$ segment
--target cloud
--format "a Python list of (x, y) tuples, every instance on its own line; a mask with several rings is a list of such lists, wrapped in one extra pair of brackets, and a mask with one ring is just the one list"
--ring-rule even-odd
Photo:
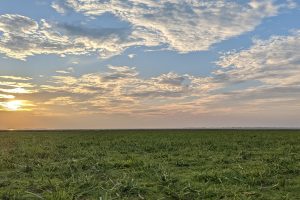
[(38, 24), (34, 21), (27, 17), (19, 15), (15, 15), (5, 14), (6, 15), (1, 15), (0, 20), (0, 31), (4, 32), (5, 33), (3, 34), (12, 32), (17, 34), (18, 32), (18, 35), (25, 34), (31, 34), (35, 32), (38, 28)]
[(28, 77), (10, 76), (0, 76), (0, 92), (2, 93), (6, 93), (8, 96), (12, 94), (27, 94), (34, 93), (36, 92), (35, 85), (36, 84), (31, 83), (32, 78)]
[(13, 99), (16, 97), (12, 95), (0, 94), (0, 100), (3, 99)]
[(6, 79), (10, 80), (23, 81), (31, 80), (33, 78), (29, 77), (25, 77), (11, 76), (0, 76), (0, 79)]
[(298, 86), (300, 83), (300, 56), (298, 52), (300, 51), (300, 31), (295, 31), (292, 35), (286, 36), (274, 36), (267, 40), (255, 40), (253, 46), (248, 49), (237, 52), (230, 52), (223, 56), (217, 63), (217, 64), (223, 68), (215, 72), (216, 76), (223, 81), (236, 82), (259, 81), (262, 85), (277, 86)]
[(17, 87), (19, 88), (6, 89), (0, 88), (0, 92), (8, 93), (17, 94), (27, 94), (32, 93), (35, 91), (25, 89), (23, 88)]
[(69, 74), (71, 72), (62, 70), (57, 70), (56, 73), (63, 74)]
[(81, 75), (61, 73), (48, 79), (38, 85), (34, 84), (35, 80), (27, 77), (0, 76), (0, 102), (7, 102), (10, 98), (23, 99), (34, 102), (42, 115), (51, 112), (58, 114), (68, 114), (72, 113), (89, 115), (94, 114), (150, 115), (163, 115), (188, 114), (192, 116), (201, 114), (218, 115), (238, 115), (242, 113), (251, 114), (256, 112), (262, 114), (267, 113), (278, 114), (282, 112), (287, 113), (299, 110), (300, 90), (300, 57), (298, 53), (300, 49), (300, 31), (296, 30), (285, 36), (273, 36), (266, 40), (254, 40), (252, 45), (246, 49), (238, 51), (231, 51), (221, 56), (217, 63), (218, 69), (212, 74), (204, 77), (187, 74), (180, 74), (173, 72), (165, 73), (150, 77), (143, 77), (136, 68), (127, 66), (108, 66), (105, 72), (89, 73)]
[(53, 98), (48, 101), (47, 101), (43, 104), (47, 105), (51, 105), (64, 106), (69, 106), (73, 104), (75, 104), (75, 103), (72, 99), (71, 97), (55, 97), (57, 98)]
[(158, 46), (184, 53), (194, 51), (200, 51), (207, 50), (213, 45), (224, 40), (234, 37), (253, 30), (266, 18), (277, 15), (281, 9), (295, 8), (295, 3), (289, 0), (281, 4), (271, 0), (261, 1), (252, 0), (247, 3), (239, 3), (235, 1), (199, 1), (165, 0), (161, 1), (149, 0), (145, 1), (135, 0), (122, 1), (68, 0), (63, 1), (54, 1), (51, 6), (60, 13), (65, 13), (69, 10), (74, 10), (90, 17), (110, 13), (117, 17), (120, 21), (128, 23), (126, 26), (116, 28), (112, 27), (89, 27), (82, 24), (49, 22), (43, 19), (36, 21), (28, 17), (14, 14), (8, 14), (0, 15), (0, 52), (9, 57), (24, 60), (29, 56), (44, 54), (54, 54), (62, 56), (71, 55), (79, 55), (96, 54), (103, 58), (108, 58), (122, 53), (126, 49), (133, 46), (144, 46), (149, 47)]
[(130, 54), (127, 56), (131, 59), (132, 59), (137, 55), (135, 54)]
[(223, 95), (222, 99), (214, 102), (215, 105), (231, 108), (233, 113), (235, 108), (241, 111), (253, 112), (255, 111), (271, 113), (280, 113), (295, 112), (299, 111), (298, 103), (300, 99), (300, 57), (298, 53), (300, 50), (300, 31), (298, 30), (286, 36), (273, 36), (266, 40), (254, 40), (253, 44), (250, 48), (239, 51), (232, 51), (224, 54), (217, 63), (221, 68), (214, 72), (214, 77), (213, 81), (224, 85), (216, 91)]
[[(295, 8), (295, 2), (290, 0), (280, 4), (276, 3), (272, 0), (261, 1), (251, 0), (247, 3), (239, 3), (236, 1), (225, 1), (221, 0), (213, 1), (199, 1), (191, 0), (187, 1), (177, 0), (165, 0), (161, 1), (149, 0), (144, 1), (136, 0), (120, 1), (122, 0), (113, 1), (109, 0), (105, 1), (83, 0), (68, 0), (64, 1), (60, 1), (60, 7), (67, 9), (71, 9), (89, 16), (94, 16), (101, 15), (105, 13), (111, 13), (122, 20), (131, 24), (136, 36), (139, 35), (145, 41), (152, 41), (155, 36), (155, 41), (159, 41), (158, 44), (167, 44), (169, 48), (181, 52), (186, 52), (208, 50), (212, 45), (229, 38), (234, 37), (253, 30), (261, 23), (264, 18), (274, 16), (282, 9)], [(148, 42), (143, 42), (146, 47)]]
[(34, 94), (38, 92), (37, 87), (39, 87), (32, 83), (31, 84), (32, 78), (28, 77), (10, 76), (0, 76), (0, 111), (31, 111), (34, 106), (34, 105), (31, 101), (24, 99), (27, 95), (29, 96)]
[(18, 59), (25, 60), (26, 57), (38, 54), (69, 54), (67, 53), (76, 54), (82, 54), (82, 48), (85, 46), (81, 44), (73, 44), (67, 37), (63, 37), (57, 33), (48, 29), (51, 27), (43, 20), (41, 26), (36, 22), (30, 18), (19, 15), (11, 15), (7, 14), (0, 16), (0, 31), (4, 33), (0, 39), (0, 52), (5, 54), (6, 56)]
[(51, 80), (48, 80), (48, 84), (41, 85), (40, 89), (42, 93), (47, 93), (51, 98), (43, 105), (52, 106), (63, 105), (70, 102), (70, 109), (81, 110), (82, 112), (103, 113), (120, 113), (127, 114), (139, 112), (146, 107), (155, 109), (158, 106), (166, 105), (169, 102), (183, 102), (206, 95), (217, 85), (211, 82), (211, 78), (205, 77), (196, 77), (189, 75), (180, 75), (172, 72), (158, 76), (147, 78), (142, 78), (134, 67), (122, 66), (108, 66), (107, 71), (102, 73), (95, 73), (85, 74), (78, 77), (67, 75), (53, 76)]
[(68, 11), (64, 8), (66, 7), (61, 6), (60, 4), (56, 2), (52, 2), (51, 7), (59, 13), (62, 14), (64, 14)]
[(0, 36), (0, 53), (2, 53), (9, 57), (22, 60), (25, 60), (28, 56), (46, 54), (54, 54), (62, 56), (69, 55), (80, 55), (93, 53), (97, 53), (102, 58), (107, 58), (121, 53), (128, 47), (132, 45), (132, 43), (139, 44), (136, 38), (133, 40), (130, 35), (131, 34), (130, 30), (120, 29), (102, 28), (94, 29), (80, 26), (79, 25), (51, 23), (42, 19), (39, 23), (25, 16), (6, 14), (4, 15), (0, 15), (0, 34), (2, 31), (2, 36)]
[[(45, 85), (44, 89), (51, 93), (69, 97), (75, 102), (80, 102), (72, 105), (79, 105), (87, 111), (111, 113), (129, 113), (148, 114), (166, 114), (182, 112), (193, 114), (218, 112), (225, 113), (234, 113), (238, 110), (245, 113), (254, 111), (275, 113), (280, 111), (275, 107), (281, 103), (283, 109), (290, 110), (295, 109), (296, 102), (300, 100), (300, 58), (298, 53), (300, 45), (300, 31), (295, 31), (287, 36), (273, 36), (266, 40), (254, 40), (252, 46), (247, 49), (239, 51), (232, 51), (225, 54), (221, 57), (217, 63), (219, 67), (211, 76), (201, 77), (194, 76), (187, 74), (179, 74), (171, 72), (152, 77), (146, 78), (141, 77), (136, 69), (128, 66), (109, 66), (107, 72), (86, 74), (79, 77), (69, 76), (58, 76), (54, 77), (49, 86)], [(290, 105), (292, 101), (295, 105)]]

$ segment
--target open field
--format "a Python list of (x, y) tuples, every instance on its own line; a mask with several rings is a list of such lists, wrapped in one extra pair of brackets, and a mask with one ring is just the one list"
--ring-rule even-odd
[(284, 130), (155, 130), (128, 130), (126, 131), (52, 131), (30, 132), (0, 132), (0, 199), (100, 199), (104, 200), (111, 199), (222, 199), (300, 199), (300, 131)]

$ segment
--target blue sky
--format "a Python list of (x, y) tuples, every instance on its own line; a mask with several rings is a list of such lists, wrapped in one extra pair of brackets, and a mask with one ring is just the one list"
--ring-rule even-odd
[[(0, 2), (0, 112), (1, 128), (153, 128), (263, 126), (274, 126), (293, 127), (298, 126), (300, 113), (299, 101), (300, 95), (299, 75), (300, 69), (300, 58), (298, 54), (300, 43), (300, 17), (299, 2), (291, 0), (268, 0), (264, 1), (248, 0), (239, 1), (229, 0), (208, 1), (202, 0), (197, 1), (165, 0), (161, 1), (149, 0), (142, 1), (138, 0), (117, 1), (77, 0), (27, 1), (11, 0)], [(17, 118), (27, 118), (16, 123)]]

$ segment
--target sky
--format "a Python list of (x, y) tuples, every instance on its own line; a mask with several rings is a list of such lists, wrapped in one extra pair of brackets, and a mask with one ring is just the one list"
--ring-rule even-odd
[(293, 0), (136, 0), (0, 0), (0, 129), (99, 129), (140, 128), (200, 128), (223, 127), (300, 127), (300, 1)]

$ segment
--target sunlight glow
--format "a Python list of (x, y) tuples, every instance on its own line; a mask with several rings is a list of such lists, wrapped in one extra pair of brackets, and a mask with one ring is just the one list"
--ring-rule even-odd
[(4, 111), (32, 111), (33, 107), (35, 107), (36, 106), (29, 101), (25, 100), (10, 100), (12, 101), (0, 102), (0, 112), (1, 110)]
[(4, 105), (7, 109), (8, 110), (13, 111), (17, 111), (21, 109), (23, 104), (22, 101), (18, 100), (13, 100), (15, 101), (11, 101), (4, 104), (6, 105)]

